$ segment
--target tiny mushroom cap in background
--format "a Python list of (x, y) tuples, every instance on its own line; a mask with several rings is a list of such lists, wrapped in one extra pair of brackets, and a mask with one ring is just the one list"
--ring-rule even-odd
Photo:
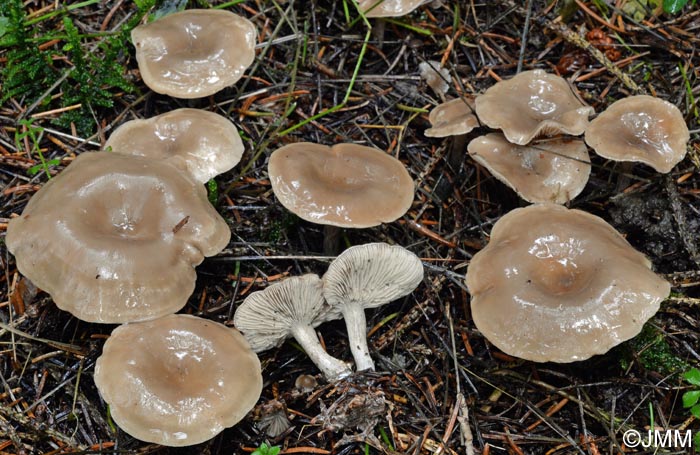
[(394, 221), (406, 213), (412, 203), (414, 195), (414, 183), (404, 165), (397, 159), (378, 149), (349, 143), (328, 146), (305, 142), (286, 145), (278, 149), (270, 156), (268, 169), (273, 191), (283, 206), (306, 221), (346, 228), (364, 228)]
[(365, 13), (367, 17), (399, 17), (410, 13), (428, 0), (358, 0), (359, 6)]
[(301, 374), (296, 378), (295, 383), (295, 388), (304, 393), (308, 393), (314, 390), (318, 385), (317, 381), (314, 376), (306, 374)]
[(215, 322), (189, 315), (170, 315), (151, 321), (121, 325), (113, 331), (95, 365), (94, 381), (104, 400), (109, 404), (111, 417), (125, 432), (138, 439), (168, 446), (187, 446), (205, 441), (238, 422), (253, 408), (262, 391), (261, 365), (256, 355), (238, 331)]
[(216, 176), (229, 170), (239, 162), (244, 150), (242, 141), (234, 124), (224, 117), (215, 113), (197, 109), (181, 108), (148, 119), (128, 121), (116, 128), (107, 141), (104, 148), (111, 147), (111, 152), (148, 157), (171, 162), (182, 166), (198, 181), (204, 183)]
[(476, 138), (469, 143), (468, 150), (471, 157), (480, 164), (487, 168), (492, 175), (513, 189), (527, 202), (551, 202), (563, 204), (577, 196), (584, 188), (589, 178), (591, 167), (587, 148), (583, 140), (570, 138), (550, 139), (524, 146), (512, 144), (501, 133), (490, 133), (490, 134)]
[(255, 352), (260, 352), (279, 346), (292, 335), (313, 362), (330, 382), (349, 375), (351, 371), (347, 364), (329, 355), (322, 347), (313, 328), (324, 322), (339, 318), (339, 314), (332, 311), (323, 298), (321, 279), (315, 273), (301, 276), (287, 278), (280, 282), (271, 285), (264, 290), (251, 293), (237, 309), (234, 316), (234, 324), (244, 335)]
[(231, 233), (226, 223), (208, 201), (205, 188), (168, 162), (105, 152), (86, 152), (77, 157), (66, 169), (42, 187), (30, 200), (21, 216), (10, 220), (7, 230), (6, 245), (15, 256), (21, 273), (51, 295), (57, 306), (88, 322), (119, 323), (157, 318), (177, 311), (184, 305), (194, 289), (196, 277), (194, 266), (223, 249), (228, 243)]
[(155, 92), (179, 98), (197, 98), (211, 95), (237, 82), (253, 61), (255, 56), (256, 29), (250, 21), (229, 11), (210, 9), (192, 9), (171, 14), (150, 23), (136, 27), (131, 32), (132, 41), (136, 49), (136, 58), (144, 83)]
[(367, 328), (364, 310), (381, 306), (411, 293), (422, 281), (424, 273), (422, 263), (416, 255), (402, 247), (383, 243), (369, 243), (348, 248), (331, 263), (323, 278), (323, 293), (327, 302), (334, 310), (342, 313), (346, 323), (350, 347), (358, 370), (374, 370), (374, 363), (370, 355), (367, 342)]
[(667, 173), (686, 156), (689, 131), (682, 114), (676, 106), (664, 100), (646, 95), (638, 95), (624, 98), (615, 102), (591, 122), (585, 133), (585, 141), (602, 157), (618, 161), (639, 161), (652, 167), (658, 172)]
[(602, 353), (638, 334), (646, 321), (654, 315), (660, 304), (670, 293), (670, 284), (650, 270), (650, 261), (641, 253), (637, 251), (612, 227), (600, 218), (579, 210), (571, 210), (555, 204), (540, 204), (514, 210), (503, 216), (493, 227), (489, 244), (472, 258), (467, 271), (466, 283), (471, 295), (472, 316), (477, 327), (489, 341), (508, 354), (532, 361), (574, 362)]
[(430, 137), (443, 137), (460, 135), (469, 133), (475, 128), (479, 126), (479, 122), (474, 112), (474, 100), (470, 97), (461, 97), (437, 105), (429, 114), (429, 120), (432, 126), (424, 132), (425, 136)]
[(510, 142), (524, 146), (536, 137), (557, 135), (563, 133), (573, 135), (583, 134), (589, 122), (587, 118), (595, 112), (593, 108), (582, 103), (574, 94), (565, 79), (541, 70), (523, 71), (510, 79), (501, 81), (493, 85), (483, 94), (476, 97), (475, 104), (476, 113), (483, 124), (495, 129), (500, 129)]

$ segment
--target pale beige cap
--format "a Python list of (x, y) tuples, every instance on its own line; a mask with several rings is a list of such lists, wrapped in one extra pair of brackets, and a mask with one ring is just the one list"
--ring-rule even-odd
[(588, 119), (594, 112), (593, 108), (582, 103), (574, 94), (564, 78), (539, 70), (523, 71), (510, 79), (497, 82), (483, 94), (476, 97), (475, 104), (476, 113), (481, 122), (494, 129), (501, 129), (509, 141), (524, 146), (536, 137), (563, 134), (582, 135), (589, 123)]
[(261, 352), (279, 346), (289, 337), (294, 337), (312, 361), (324, 374), (327, 379), (331, 381), (347, 376), (351, 373), (347, 364), (329, 355), (320, 344), (314, 329), (323, 322), (339, 318), (339, 313), (333, 312), (331, 308), (324, 300), (322, 290), (323, 283), (316, 274), (307, 274), (302, 276), (288, 278), (273, 284), (263, 290), (251, 293), (237, 309), (234, 315), (234, 325), (241, 330), (255, 352)]
[(253, 61), (255, 56), (256, 29), (250, 21), (229, 11), (210, 9), (192, 9), (171, 14), (150, 23), (135, 27), (130, 34), (136, 50), (136, 58), (144, 83), (155, 92), (179, 98), (197, 98), (211, 95), (237, 82)]
[(184, 168), (198, 181), (204, 183), (214, 177), (231, 169), (239, 162), (244, 151), (243, 143), (234, 124), (224, 117), (215, 113), (197, 109), (181, 108), (147, 119), (129, 121), (119, 126), (111, 135), (105, 145), (105, 149), (111, 148), (112, 152), (166, 160)]
[(85, 321), (105, 323), (119, 323), (157, 318), (177, 311), (185, 304), (194, 289), (196, 276), (194, 267), (206, 257), (216, 254), (227, 245), (231, 234), (226, 223), (208, 201), (205, 188), (169, 163), (140, 157), (101, 152), (80, 154), (63, 172), (51, 180), (31, 199), (21, 216), (10, 220), (7, 230), (6, 245), (15, 256), (20, 272), (51, 295), (58, 307)]
[(350, 247), (332, 261), (323, 277), (323, 295), (334, 311), (342, 313), (345, 320), (351, 349), (358, 370), (374, 369), (374, 364), (369, 353), (367, 342), (367, 330), (364, 310), (384, 305), (409, 294), (420, 284), (424, 275), (422, 262), (415, 254), (400, 246), (383, 243), (370, 243)]
[(262, 391), (261, 363), (242, 335), (236, 330), (215, 322), (189, 315), (169, 315), (157, 320), (121, 325), (113, 331), (95, 365), (94, 381), (102, 397), (110, 406), (110, 415), (125, 432), (140, 440), (168, 446), (188, 446), (208, 440), (243, 419), (256, 403)]
[(405, 15), (411, 12), (429, 0), (358, 0), (361, 9), (366, 12), (366, 17), (397, 17)]
[(404, 165), (398, 160), (378, 149), (354, 144), (338, 144), (331, 147), (319, 144), (301, 142), (284, 146), (273, 152), (269, 160), (268, 170), (273, 191), (283, 206), (303, 219), (311, 222), (349, 228), (364, 228), (394, 221), (403, 215), (410, 208), (414, 195), (414, 183)]
[(589, 178), (591, 167), (587, 147), (582, 139), (567, 138), (543, 140), (526, 146), (511, 144), (501, 133), (492, 133), (476, 138), (469, 143), (468, 152), (473, 159), (488, 169), (493, 176), (513, 189), (527, 202), (551, 202), (563, 204), (577, 196), (584, 188)]
[(432, 126), (423, 133), (428, 137), (445, 137), (466, 134), (470, 132), (475, 128), (479, 126), (479, 122), (474, 112), (474, 100), (470, 97), (463, 97), (454, 99), (438, 105), (429, 113), (429, 120)]
[(503, 216), (493, 227), (489, 244), (472, 258), (467, 271), (466, 283), (471, 295), (472, 316), (477, 327), (490, 342), (508, 354), (532, 361), (574, 362), (602, 353), (640, 333), (644, 323), (654, 315), (660, 304), (670, 293), (670, 285), (650, 270), (650, 261), (641, 253), (637, 251), (613, 228), (600, 218), (579, 210), (570, 210), (556, 204), (540, 204), (514, 210)]
[(635, 161), (645, 163), (661, 173), (667, 173), (685, 157), (690, 136), (688, 128), (682, 114), (676, 106), (662, 99), (644, 95), (638, 95), (621, 99), (615, 102), (590, 123), (585, 135), (586, 142), (602, 157), (618, 161)]

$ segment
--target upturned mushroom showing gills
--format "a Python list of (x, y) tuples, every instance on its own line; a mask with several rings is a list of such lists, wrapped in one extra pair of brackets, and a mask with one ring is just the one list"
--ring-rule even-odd
[(358, 2), (367, 17), (399, 17), (408, 14), (427, 1), (428, 0), (359, 0)]
[(520, 145), (525, 145), (537, 137), (563, 134), (582, 135), (589, 123), (588, 119), (594, 112), (593, 108), (584, 104), (576, 97), (564, 78), (539, 70), (523, 71), (510, 79), (498, 82), (475, 99), (476, 114), (483, 123), (492, 128), (501, 130), (510, 142)]
[(244, 150), (244, 146), (236, 128), (228, 119), (215, 113), (197, 109), (181, 108), (147, 119), (131, 120), (119, 126), (106, 141), (105, 148), (117, 153), (141, 156), (162, 160), (167, 160), (182, 167), (198, 181), (204, 183), (217, 175), (229, 170), (239, 162)]
[(637, 335), (645, 322), (655, 314), (660, 304), (670, 293), (670, 284), (650, 270), (650, 261), (633, 247), (612, 227), (600, 218), (579, 210), (571, 210), (555, 204), (540, 204), (514, 210), (503, 216), (493, 227), (489, 244), (472, 258), (467, 271), (466, 283), (471, 295), (472, 317), (477, 327), (488, 340), (507, 354), (533, 361), (573, 362), (606, 352), (616, 345)]
[(667, 173), (686, 156), (689, 131), (682, 114), (676, 106), (664, 100), (646, 95), (639, 95), (625, 98), (615, 102), (590, 123), (585, 135), (586, 142), (602, 157), (618, 161), (639, 161), (652, 167), (658, 172)]
[(422, 263), (417, 256), (404, 248), (396, 245), (392, 246), (385, 243), (371, 243), (351, 247), (346, 250), (332, 262), (323, 278), (323, 293), (327, 302), (334, 310), (342, 313), (347, 328), (350, 347), (358, 370), (374, 370), (374, 363), (368, 350), (365, 309), (379, 307), (411, 293), (422, 281), (424, 273)]
[(284, 146), (273, 152), (269, 159), (268, 170), (273, 191), (282, 205), (306, 221), (346, 228), (364, 228), (394, 221), (407, 212), (413, 200), (414, 185), (409, 173), (400, 161), (378, 149), (354, 144), (337, 144), (331, 147), (319, 144), (303, 142)]
[(256, 29), (250, 21), (229, 11), (210, 9), (193, 9), (174, 13), (147, 24), (136, 27), (132, 30), (131, 37), (136, 50), (136, 58), (144, 83), (155, 92), (179, 98), (197, 98), (211, 95), (237, 82), (253, 61), (255, 56)]
[(242, 335), (236, 330), (215, 322), (188, 315), (170, 315), (156, 320), (122, 325), (114, 330), (104, 346), (102, 355), (97, 359), (94, 376), (95, 383), (103, 398), (110, 406), (111, 418), (128, 434), (138, 439), (168, 446), (187, 446), (205, 441), (238, 422), (253, 408), (262, 391), (261, 363)]
[(194, 268), (207, 256), (215, 255), (226, 246), (231, 234), (226, 223), (210, 204), (203, 186), (167, 162), (105, 152), (87, 153), (79, 156), (62, 172), (50, 181), (30, 200), (21, 216), (11, 220), (7, 228), (6, 245), (15, 256), (20, 272), (42, 289), (50, 294), (58, 307), (85, 321), (105, 323), (119, 323), (152, 319), (176, 312), (184, 305), (194, 289), (196, 276)]
[(584, 188), (589, 178), (591, 166), (587, 148), (583, 140), (571, 138), (548, 139), (522, 146), (511, 144), (501, 133), (492, 133), (476, 138), (469, 143), (468, 152), (473, 159), (485, 167), (499, 180), (515, 190), (527, 202), (551, 202), (563, 204), (577, 196)]
[(313, 328), (324, 322), (339, 318), (338, 313), (334, 313), (324, 300), (322, 289), (323, 283), (317, 275), (308, 274), (298, 277), (291, 277), (269, 286), (264, 290), (251, 293), (237, 309), (234, 316), (234, 324), (244, 335), (255, 352), (261, 352), (279, 346), (289, 337), (294, 337), (312, 361), (330, 382), (349, 375), (351, 371), (347, 364), (329, 355), (322, 347)]
[(465, 97), (463, 98), (457, 98), (440, 104), (430, 111), (429, 116), (429, 120), (432, 126), (424, 132), (425, 136), (430, 137), (443, 137), (460, 135), (469, 133), (475, 128), (479, 126), (479, 122), (474, 112), (474, 100), (470, 98)]

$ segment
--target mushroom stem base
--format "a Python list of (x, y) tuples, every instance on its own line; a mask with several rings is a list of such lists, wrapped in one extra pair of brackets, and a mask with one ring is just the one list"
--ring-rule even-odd
[(312, 361), (321, 371), (329, 382), (335, 381), (351, 374), (351, 370), (346, 363), (329, 355), (322, 347), (318, 340), (315, 330), (309, 326), (297, 326), (292, 328), (292, 334), (296, 340), (301, 346)]
[(368, 370), (374, 371), (375, 367), (374, 363), (370, 355), (368, 346), (366, 320), (364, 309), (360, 304), (347, 304), (343, 306), (342, 311), (346, 324), (351, 351), (355, 361), (357, 371)]

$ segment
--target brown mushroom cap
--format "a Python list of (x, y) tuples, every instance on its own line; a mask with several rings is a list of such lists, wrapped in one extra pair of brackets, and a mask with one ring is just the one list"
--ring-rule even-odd
[(274, 152), (270, 157), (268, 170), (273, 190), (282, 205), (303, 219), (311, 222), (342, 227), (364, 228), (394, 221), (409, 210), (414, 194), (414, 184), (404, 165), (398, 160), (375, 148), (352, 144), (337, 144), (331, 147), (312, 143), (302, 142), (284, 146)]
[(475, 99), (475, 107), (477, 115), (484, 124), (495, 129), (501, 129), (508, 140), (516, 144), (525, 145), (535, 138), (541, 136), (551, 136), (563, 133), (573, 135), (582, 135), (588, 125), (588, 117), (594, 113), (593, 108), (585, 105), (576, 97), (564, 78), (539, 70), (523, 71), (510, 79), (501, 81), (495, 84)]
[(136, 58), (144, 83), (155, 92), (179, 98), (196, 98), (212, 95), (239, 80), (249, 65), (254, 61), (255, 53), (256, 29), (250, 21), (229, 11), (210, 9), (193, 9), (174, 13), (150, 23), (136, 27), (132, 30), (131, 35), (136, 51)]
[(635, 249), (613, 228), (600, 218), (579, 210), (569, 210), (556, 204), (540, 204), (514, 210), (502, 217), (493, 227), (489, 244), (472, 258), (467, 272), (466, 283), (471, 295), (472, 316), (477, 327), (489, 341), (508, 354), (533, 361), (574, 362), (602, 353), (639, 333), (644, 323), (658, 310), (660, 302), (669, 295), (670, 285), (651, 271), (649, 259)]
[(451, 100), (440, 104), (433, 109), (429, 114), (429, 120), (432, 126), (423, 133), (428, 137), (443, 137), (467, 134), (479, 125), (478, 119), (474, 113), (474, 99), (469, 97), (464, 97)]
[(185, 167), (196, 180), (203, 183), (220, 174), (229, 170), (239, 162), (244, 150), (244, 146), (236, 128), (229, 120), (218, 114), (197, 109), (182, 108), (147, 119), (128, 121), (117, 128), (111, 135), (105, 145), (105, 150), (110, 146), (113, 152), (159, 159), (167, 159)]
[(119, 427), (137, 439), (169, 446), (187, 446), (205, 441), (238, 422), (253, 408), (262, 391), (261, 365), (257, 357), (241, 334), (236, 330), (215, 322), (188, 315), (169, 315), (157, 320), (121, 325), (113, 331), (95, 365), (94, 381), (103, 398), (110, 406), (110, 414)]
[(667, 173), (686, 156), (687, 144), (690, 138), (688, 128), (680, 111), (676, 106), (664, 100), (646, 95), (638, 95), (629, 97), (616, 101), (590, 123), (585, 135), (586, 142), (602, 157), (618, 161), (639, 161), (652, 167), (658, 172)]
[(524, 199), (529, 202), (551, 202), (563, 204), (577, 196), (584, 188), (589, 178), (591, 167), (587, 148), (583, 140), (567, 138), (547, 140), (525, 146), (511, 144), (501, 133), (492, 133), (472, 140), (468, 146), (469, 153), (473, 159), (484, 166), (499, 180), (513, 189)]
[(366, 12), (366, 17), (397, 17), (405, 15), (411, 12), (427, 1), (428, 0), (358, 0), (359, 5), (362, 10)]
[(20, 217), (11, 220), (7, 227), (6, 246), (15, 255), (19, 271), (52, 296), (57, 306), (83, 320), (91, 322), (116, 323), (151, 319), (175, 312), (184, 305), (194, 289), (196, 276), (194, 268), (204, 257), (216, 254), (226, 246), (230, 237), (230, 231), (226, 223), (208, 202), (205, 188), (168, 163), (140, 157), (100, 152), (84, 153), (34, 195)]

